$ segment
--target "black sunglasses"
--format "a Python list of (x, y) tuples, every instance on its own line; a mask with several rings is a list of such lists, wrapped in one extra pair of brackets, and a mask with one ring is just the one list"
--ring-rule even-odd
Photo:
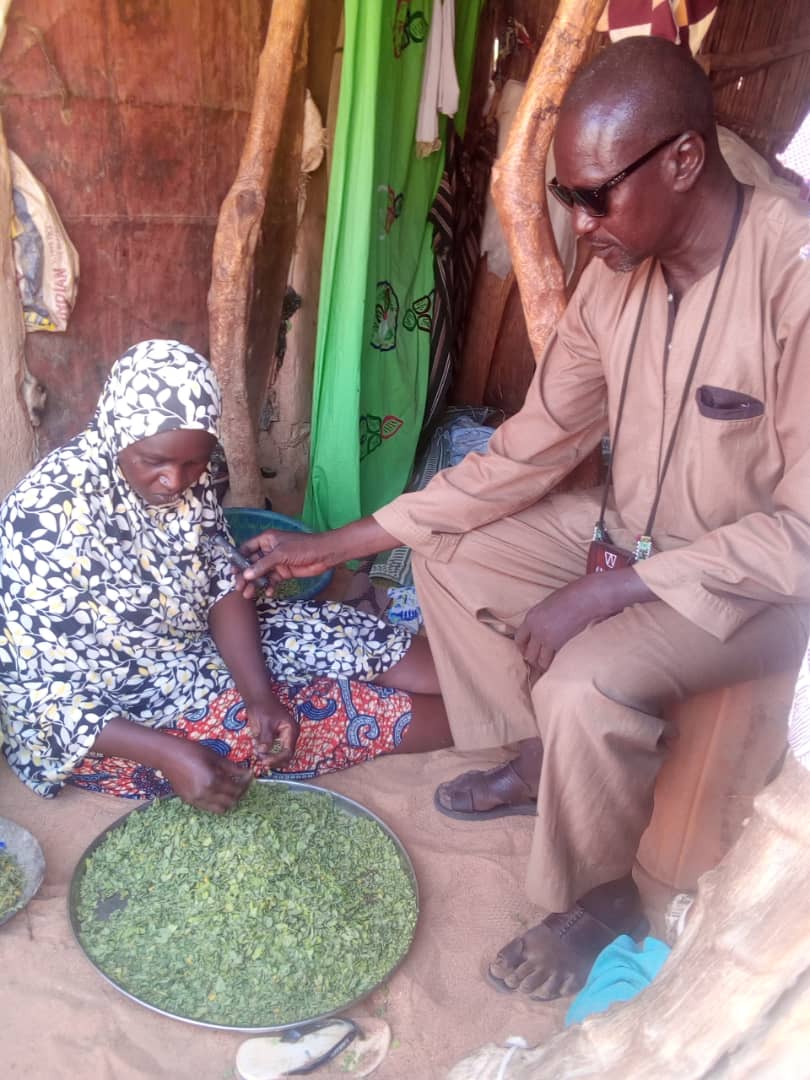
[(642, 166), (661, 150), (675, 141), (683, 133), (679, 132), (656, 145), (641, 157), (595, 189), (569, 188), (559, 184), (555, 175), (548, 185), (549, 191), (570, 211), (576, 203), (591, 216), (600, 217), (607, 215), (607, 196), (609, 191)]

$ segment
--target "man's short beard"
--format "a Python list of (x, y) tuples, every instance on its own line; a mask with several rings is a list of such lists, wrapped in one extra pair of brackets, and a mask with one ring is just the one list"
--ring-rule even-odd
[(624, 251), (619, 258), (613, 268), (616, 272), (623, 273), (631, 273), (645, 260), (641, 257)]

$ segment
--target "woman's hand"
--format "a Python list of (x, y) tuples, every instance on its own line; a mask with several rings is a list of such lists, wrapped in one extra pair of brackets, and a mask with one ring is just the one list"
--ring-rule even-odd
[(254, 703), (246, 704), (248, 722), (256, 744), (256, 754), (264, 767), (278, 769), (290, 761), (294, 753), (298, 735), (298, 724), (280, 702), (275, 698), (269, 697)]
[(182, 800), (204, 810), (220, 813), (230, 809), (244, 794), (252, 778), (251, 770), (241, 768), (209, 748), (159, 729), (147, 728), (121, 716), (109, 720), (94, 741), (93, 750), (100, 754), (121, 757), (160, 770)]
[(176, 795), (183, 801), (200, 809), (215, 813), (223, 813), (235, 806), (247, 790), (253, 778), (252, 771), (222, 757), (213, 750), (187, 739), (165, 735), (167, 743), (159, 768), (171, 785)]
[[(256, 755), (265, 767), (280, 767), (290, 760), (294, 752), (298, 729), (295, 722), (275, 695), (260, 642), (256, 606), (235, 590), (219, 600), (209, 611), (209, 628), (214, 641), (232, 676), (245, 705), (249, 725), (255, 741)], [(281, 743), (274, 752), (273, 746)]]

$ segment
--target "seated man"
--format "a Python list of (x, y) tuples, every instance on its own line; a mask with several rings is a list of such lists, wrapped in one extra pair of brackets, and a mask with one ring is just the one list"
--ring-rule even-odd
[[(424, 491), (403, 495), (365, 520), (313, 538), (266, 534), (249, 547), (261, 556), (249, 576), (274, 570), (281, 577), (304, 573), (403, 542), (415, 549), (415, 578), (456, 746), (473, 749), (519, 742), (519, 754), (508, 765), (459, 777), (436, 792), (439, 810), (473, 821), (502, 814), (537, 813), (528, 878), (529, 897), (551, 914), (503, 949), (489, 970), (498, 986), (547, 1000), (577, 990), (597, 953), (619, 933), (642, 930), (641, 904), (631, 874), (637, 845), (651, 815), (654, 784), (665, 750), (665, 706), (694, 694), (798, 665), (808, 628), (810, 581), (810, 382), (803, 365), (810, 355), (810, 225), (802, 212), (778, 195), (739, 185), (719, 153), (709, 81), (686, 52), (658, 38), (630, 38), (605, 50), (577, 75), (562, 104), (555, 141), (557, 176), (550, 189), (570, 210), (573, 229), (595, 253), (540, 363), (522, 410), (496, 431), (488, 451), (438, 475)], [(614, 445), (612, 472), (605, 490), (544, 497), (598, 442), (608, 428)]]

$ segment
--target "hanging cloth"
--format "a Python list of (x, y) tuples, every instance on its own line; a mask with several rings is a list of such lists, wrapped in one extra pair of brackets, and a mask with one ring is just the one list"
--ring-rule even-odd
[(439, 134), (438, 112), (450, 117), (455, 116), (459, 102), (459, 85), (456, 71), (454, 51), (455, 39), (455, 0), (435, 0), (433, 16), (428, 37), (416, 131), (416, 152), (418, 157), (426, 157), (440, 149), (442, 144)]
[[(308, 524), (320, 529), (336, 527), (371, 512), (401, 493), (408, 481), (422, 421), (430, 358), (434, 281), (432, 240), (434, 227), (427, 221), (445, 161), (442, 153), (420, 161), (413, 150), (431, 8), (430, 0), (382, 0), (374, 4), (346, 0), (344, 57), (329, 194), (318, 322), (313, 398), (310, 473), (304, 514)], [(463, 131), (481, 0), (469, 0), (460, 6), (456, 26), (456, 61), (462, 89), (455, 123)]]
[(614, 42), (628, 36), (660, 36), (689, 48), (693, 55), (697, 54), (716, 12), (718, 0), (608, 0), (597, 27), (599, 31), (609, 33), (610, 39)]
[(446, 165), (429, 217), (435, 231), (433, 240), (435, 283), (434, 307), (431, 334), (431, 361), (420, 448), (425, 446), (436, 423), (441, 419), (453, 379), (459, 364), (468, 304), (479, 259), (480, 239), (490, 175), (495, 155), (497, 132), (494, 122), (483, 125), (468, 149), (455, 131), (452, 122), (447, 122)]

